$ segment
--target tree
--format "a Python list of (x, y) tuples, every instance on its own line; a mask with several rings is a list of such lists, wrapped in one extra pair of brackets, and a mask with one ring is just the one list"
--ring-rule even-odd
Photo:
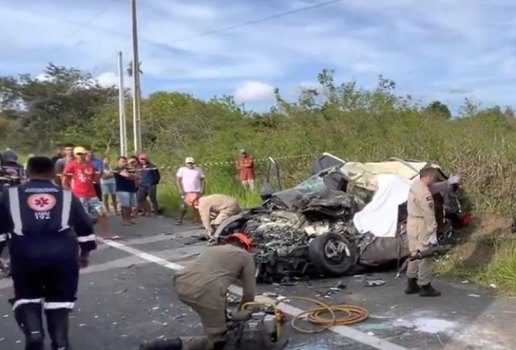
[(511, 118), (515, 117), (515, 115), (514, 111), (511, 106), (506, 106), (504, 111), (503, 114), (507, 117)]
[(427, 113), (432, 116), (434, 116), (438, 118), (446, 119), (450, 119), (451, 117), (451, 113), (447, 105), (444, 104), (439, 101), (434, 101), (428, 105), (424, 110)]
[(53, 148), (56, 143), (63, 141), (65, 136), (64, 132), (72, 125), (79, 130), (89, 130), (91, 135), (92, 129), (91, 120), (99, 108), (104, 105), (113, 103), (117, 97), (117, 91), (114, 87), (106, 88), (99, 85), (89, 73), (85, 73), (75, 68), (68, 68), (50, 63), (44, 71), (44, 79), (38, 79), (28, 75), (21, 75), (17, 77), (6, 77), (0, 78), (0, 97), (2, 110), (10, 115), (12, 120), (9, 124), (10, 135), (17, 135), (9, 140), (12, 145), (23, 149), (40, 150), (47, 150)]

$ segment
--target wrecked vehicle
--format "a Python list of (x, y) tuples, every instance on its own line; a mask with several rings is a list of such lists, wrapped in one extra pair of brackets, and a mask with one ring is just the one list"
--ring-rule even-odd
[[(420, 169), (428, 163), (394, 159), (380, 163), (358, 163), (346, 162), (330, 154), (325, 154), (312, 165), (312, 176), (293, 188), (282, 191), (277, 163), (272, 159), (262, 193), (263, 203), (261, 207), (249, 209), (223, 222), (214, 234), (220, 239), (234, 232), (241, 232), (253, 239), (257, 281), (268, 283), (308, 275), (339, 276), (355, 272), (362, 267), (378, 266), (407, 258), (409, 254), (405, 226), (407, 216), (406, 202), (411, 181), (417, 177)], [(448, 237), (453, 231), (467, 224), (469, 217), (462, 212), (456, 185), (452, 190), (443, 195), (438, 186), (432, 192), (434, 196), (439, 240)], [(274, 166), (279, 189), (271, 185), (272, 180), (269, 176)], [(441, 170), (439, 180), (444, 182), (447, 178)]]

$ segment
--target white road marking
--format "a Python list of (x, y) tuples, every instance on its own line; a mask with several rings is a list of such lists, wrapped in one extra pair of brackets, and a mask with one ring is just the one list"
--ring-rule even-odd
[[(165, 241), (171, 241), (176, 240), (179, 238), (187, 238), (194, 234), (199, 233), (199, 230), (192, 230), (188, 231), (184, 231), (180, 233), (174, 234), (175, 235), (163, 233), (151, 236), (138, 238), (127, 240), (124, 239), (124, 243), (127, 245), (140, 245), (158, 242)], [(111, 248), (107, 245), (99, 245), (95, 251), (99, 251)]]
[[(334, 326), (329, 330), (339, 335), (381, 350), (409, 350), (406, 348), (377, 337), (369, 335), (347, 326)], [(176, 263), (170, 262), (162, 258), (128, 246), (116, 241), (112, 241), (100, 240), (104, 243), (110, 246), (121, 250), (140, 258), (162, 266), (175, 271), (180, 271), (185, 267)], [(283, 312), (291, 316), (296, 316), (304, 311), (288, 304), (282, 303), (279, 307)], [(242, 295), (242, 288), (231, 284), (229, 291), (240, 296)], [(273, 301), (272, 299), (267, 298), (263, 298), (264, 300)]]
[[(79, 271), (81, 275), (111, 270), (115, 269), (126, 268), (131, 265), (139, 266), (152, 263), (151, 261), (145, 260), (131, 254), (126, 257), (99, 264), (93, 264), (86, 268)], [(160, 254), (164, 259), (179, 261), (184, 261), (192, 258), (196, 256), (200, 253), (201, 247), (197, 249), (189, 249), (189, 251), (181, 253), (177, 248), (154, 252), (153, 254)], [(13, 284), (11, 278), (5, 278), (0, 280), (0, 290), (7, 288), (12, 288)]]

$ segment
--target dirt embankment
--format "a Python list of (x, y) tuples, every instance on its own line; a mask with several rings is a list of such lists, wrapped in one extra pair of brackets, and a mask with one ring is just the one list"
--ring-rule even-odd
[(474, 217), (469, 230), (460, 238), (458, 243), (454, 250), (454, 257), (465, 265), (463, 267), (474, 268), (478, 268), (489, 264), (495, 253), (496, 247), (496, 243), (515, 236), (514, 232), (516, 227), (514, 219), (509, 219), (490, 213), (477, 213)]

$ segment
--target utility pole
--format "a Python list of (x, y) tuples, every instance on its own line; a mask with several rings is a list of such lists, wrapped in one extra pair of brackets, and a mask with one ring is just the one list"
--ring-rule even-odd
[(119, 83), (119, 113), (120, 135), (120, 156), (127, 156), (127, 142), (126, 127), (125, 104), (124, 77), (124, 72), (122, 56), (121, 50), (118, 54), (118, 61)]
[(140, 118), (140, 100), (141, 96), (140, 87), (140, 73), (139, 60), (138, 47), (137, 24), (136, 4), (136, 0), (131, 0), (132, 24), (133, 54), (132, 70), (133, 78), (133, 121), (134, 143), (134, 153), (142, 151), (142, 146)]

